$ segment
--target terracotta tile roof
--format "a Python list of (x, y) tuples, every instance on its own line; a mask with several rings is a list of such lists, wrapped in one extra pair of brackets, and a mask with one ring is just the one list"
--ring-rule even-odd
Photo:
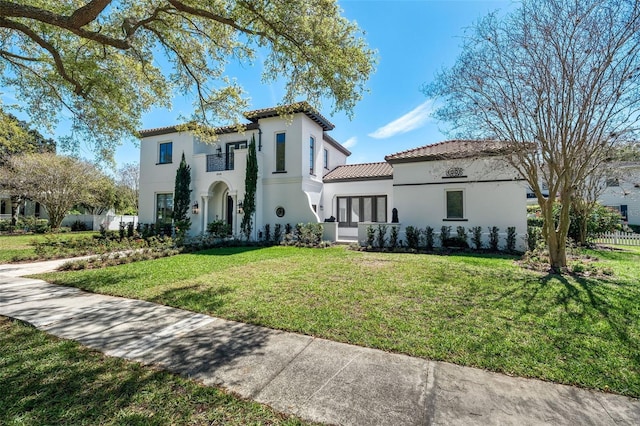
[(346, 148), (329, 135), (325, 133), (323, 133), (323, 140), (327, 142), (347, 156), (351, 156), (351, 152)]
[(336, 182), (351, 181), (368, 180), (389, 179), (393, 179), (393, 170), (391, 164), (384, 162), (379, 162), (377, 163), (369, 163), (339, 166), (334, 169), (325, 175), (323, 179), (324, 182)]
[(396, 153), (385, 157), (385, 160), (391, 163), (429, 161), (463, 158), (478, 156), (490, 156), (503, 154), (508, 151), (509, 143), (507, 142), (487, 140), (451, 140), (420, 147)]
[(314, 108), (305, 101), (276, 107), (273, 107), (245, 112), (244, 116), (253, 122), (263, 118), (275, 117), (282, 115), (299, 113), (303, 113), (321, 126), (326, 131), (334, 129), (334, 125)]
[[(175, 133), (179, 133), (178, 126), (174, 125), (175, 126), (169, 126), (157, 128), (141, 130), (140, 129), (139, 133), (141, 137), (148, 137), (168, 134)], [(216, 134), (223, 134), (234, 133), (238, 131), (238, 127), (236, 125), (227, 126), (217, 127), (213, 129)], [(241, 125), (247, 130), (253, 130), (259, 127), (257, 123), (247, 123)]]

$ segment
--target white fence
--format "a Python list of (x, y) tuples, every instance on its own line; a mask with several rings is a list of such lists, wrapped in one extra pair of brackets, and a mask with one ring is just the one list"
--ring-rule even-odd
[(625, 245), (632, 246), (640, 246), (640, 234), (632, 233), (604, 233), (597, 237), (595, 240), (596, 243), (603, 244)]

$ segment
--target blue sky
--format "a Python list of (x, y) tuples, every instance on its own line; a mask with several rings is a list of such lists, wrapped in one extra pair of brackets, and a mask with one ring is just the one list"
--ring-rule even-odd
[[(364, 30), (367, 43), (378, 52), (378, 66), (368, 83), (369, 92), (356, 107), (352, 121), (343, 113), (330, 115), (330, 103), (326, 103), (320, 111), (337, 126), (330, 134), (353, 152), (347, 163), (375, 162), (384, 160), (384, 156), (395, 152), (445, 140), (447, 136), (440, 131), (444, 126), (429, 119), (432, 103), (421, 91), (421, 86), (430, 81), (438, 70), (452, 65), (458, 55), (464, 29), (489, 12), (499, 9), (503, 11), (512, 5), (512, 1), (452, 0), (380, 0), (339, 0), (344, 16), (358, 24)], [(246, 89), (251, 99), (251, 109), (273, 106), (282, 98), (283, 89), (281, 84), (266, 86), (260, 83), (260, 63), (253, 66), (231, 66), (230, 71)], [(175, 98), (173, 111), (155, 110), (143, 118), (143, 129), (176, 124), (180, 113), (189, 116), (190, 101)], [(117, 152), (117, 163), (138, 161), (138, 150), (130, 141)]]
[[(339, 0), (344, 16), (358, 24), (366, 32), (365, 37), (370, 47), (378, 51), (378, 66), (368, 83), (369, 91), (355, 109), (352, 121), (343, 113), (329, 114), (331, 105), (328, 101), (319, 111), (337, 126), (330, 134), (353, 152), (347, 163), (355, 163), (383, 161), (385, 155), (411, 148), (446, 140), (446, 136), (441, 130), (444, 126), (429, 119), (432, 104), (421, 91), (421, 86), (430, 81), (438, 70), (452, 65), (459, 53), (464, 29), (489, 12), (513, 7), (513, 1), (452, 0)], [(273, 106), (282, 98), (283, 88), (281, 82), (268, 86), (260, 82), (261, 65), (258, 60), (253, 66), (245, 64), (233, 64), (229, 66), (229, 74), (237, 79), (244, 87), (251, 99), (251, 110)], [(172, 110), (155, 109), (143, 117), (143, 129), (172, 125), (179, 122), (179, 116), (190, 116), (191, 99), (175, 98)], [(139, 161), (139, 151), (134, 141), (126, 141), (116, 154), (117, 164)], [(62, 132), (65, 127), (63, 123), (57, 131)]]

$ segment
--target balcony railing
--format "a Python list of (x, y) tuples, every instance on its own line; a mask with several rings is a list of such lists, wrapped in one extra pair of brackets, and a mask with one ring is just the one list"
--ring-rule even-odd
[(212, 172), (221, 171), (234, 170), (234, 154), (224, 154), (210, 154), (206, 156), (206, 172)]

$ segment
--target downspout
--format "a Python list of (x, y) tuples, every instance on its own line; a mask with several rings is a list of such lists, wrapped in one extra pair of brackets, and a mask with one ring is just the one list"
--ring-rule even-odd
[(259, 137), (258, 147), (258, 151), (261, 151), (262, 145), (262, 132), (260, 127), (258, 127)]

